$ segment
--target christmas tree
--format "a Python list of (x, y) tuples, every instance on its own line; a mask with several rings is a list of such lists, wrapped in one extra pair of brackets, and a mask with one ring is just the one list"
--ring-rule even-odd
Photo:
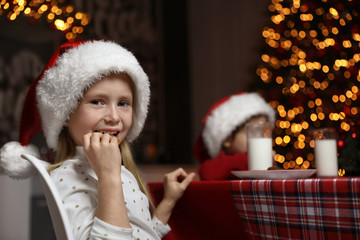
[(349, 172), (356, 173), (360, 167), (360, 154), (348, 154), (354, 151), (359, 152), (358, 136), (360, 128), (360, 110), (359, 97), (360, 73), (359, 69), (360, 53), (360, 4), (358, 0), (335, 1), (319, 0), (315, 1), (285, 0), (272, 0), (268, 7), (269, 22), (262, 32), (265, 42), (264, 47), (261, 51), (261, 62), (257, 67), (256, 73), (261, 79), (261, 83), (257, 82), (256, 88), (263, 90), (267, 99), (276, 110), (278, 115), (274, 135), (274, 146), (277, 164), (285, 169), (298, 168), (310, 168), (315, 167), (313, 150), (314, 144), (311, 134), (312, 130), (316, 128), (332, 127), (337, 130), (338, 138), (337, 142), (340, 166)]
[(47, 21), (52, 29), (55, 29), (64, 32), (67, 40), (71, 41), (80, 40), (79, 35), (83, 34), (84, 28), (90, 23), (90, 17), (88, 14), (75, 10), (74, 6), (68, 3), (64, 0), (32, 0), (28, 1), (22, 0), (0, 0), (0, 15), (6, 15), (8, 20), (13, 21), (20, 15), (28, 17), (31, 23), (35, 23), (38, 21)]

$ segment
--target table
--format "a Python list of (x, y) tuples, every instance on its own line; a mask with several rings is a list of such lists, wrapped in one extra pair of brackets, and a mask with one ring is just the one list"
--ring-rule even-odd
[[(219, 240), (246, 239), (246, 234), (232, 197), (231, 185), (229, 181), (213, 181), (209, 182), (205, 181), (197, 181), (190, 184), (182, 197), (177, 203), (172, 213), (169, 223), (172, 229), (163, 239), (166, 240)], [(149, 194), (153, 196), (154, 204), (157, 205), (163, 197), (163, 188), (162, 183), (148, 183)]]
[[(360, 177), (344, 178), (319, 178), (297, 179), (215, 181), (204, 181), (192, 182), (175, 208), (169, 222), (173, 230), (163, 239), (167, 240), (180, 239), (319, 239), (360, 239)], [(148, 187), (156, 205), (162, 199), (162, 183), (149, 183)]]

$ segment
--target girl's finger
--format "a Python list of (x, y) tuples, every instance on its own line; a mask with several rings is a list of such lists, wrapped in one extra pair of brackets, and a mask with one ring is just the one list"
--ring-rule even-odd
[(178, 168), (175, 172), (177, 180), (178, 179), (179, 181), (179, 179), (181, 180), (185, 179), (188, 175), (184, 169), (182, 168)]
[(183, 168), (179, 168), (175, 170), (174, 171), (167, 174), (165, 176), (168, 180), (180, 182), (182, 182), (188, 175)]
[(195, 173), (193, 172), (189, 174), (183, 179), (183, 181), (181, 183), (182, 187), (187, 188), (190, 183), (192, 182), (195, 177)]
[(118, 138), (114, 136), (111, 136), (110, 141), (111, 144), (114, 144), (119, 145), (118, 140)]
[(100, 140), (102, 144), (103, 143), (110, 143), (111, 139), (111, 135), (110, 135), (106, 133), (102, 135)]
[(90, 138), (90, 144), (99, 143), (100, 141), (101, 136), (104, 134), (101, 133), (96, 132), (92, 133), (92, 134)]
[(88, 148), (88, 147), (90, 144), (90, 138), (92, 134), (93, 133), (88, 133), (84, 135), (83, 138), (83, 144), (84, 148)]

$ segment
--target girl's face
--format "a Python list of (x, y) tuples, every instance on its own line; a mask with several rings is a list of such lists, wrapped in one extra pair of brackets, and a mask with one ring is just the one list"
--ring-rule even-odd
[[(228, 137), (223, 143), (223, 145), (225, 149), (228, 154), (232, 154), (243, 153), (247, 152), (247, 144), (246, 129), (245, 125), (239, 129), (234, 135)], [(253, 122), (266, 122), (268, 117), (264, 116), (258, 116), (253, 118), (252, 118), (246, 123)]]
[(108, 133), (117, 137), (122, 142), (125, 138), (132, 124), (133, 104), (133, 97), (130, 77), (125, 73), (120, 73), (107, 76), (98, 81), (90, 88), (85, 92), (83, 98), (76, 109), (71, 115), (67, 124), (71, 136), (76, 144), (76, 145), (81, 146), (83, 145), (83, 136), (88, 133), (97, 132)]

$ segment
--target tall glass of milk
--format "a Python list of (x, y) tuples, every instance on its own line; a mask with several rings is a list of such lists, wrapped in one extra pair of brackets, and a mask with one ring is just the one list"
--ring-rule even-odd
[(248, 170), (266, 170), (270, 167), (272, 167), (272, 145), (271, 124), (268, 122), (249, 122), (246, 126), (247, 140), (248, 162)]
[(315, 162), (317, 170), (317, 176), (322, 177), (338, 177), (338, 165), (337, 150), (336, 137), (336, 133), (335, 129), (331, 128), (323, 128), (314, 130), (315, 150), (314, 148), (315, 154)]

